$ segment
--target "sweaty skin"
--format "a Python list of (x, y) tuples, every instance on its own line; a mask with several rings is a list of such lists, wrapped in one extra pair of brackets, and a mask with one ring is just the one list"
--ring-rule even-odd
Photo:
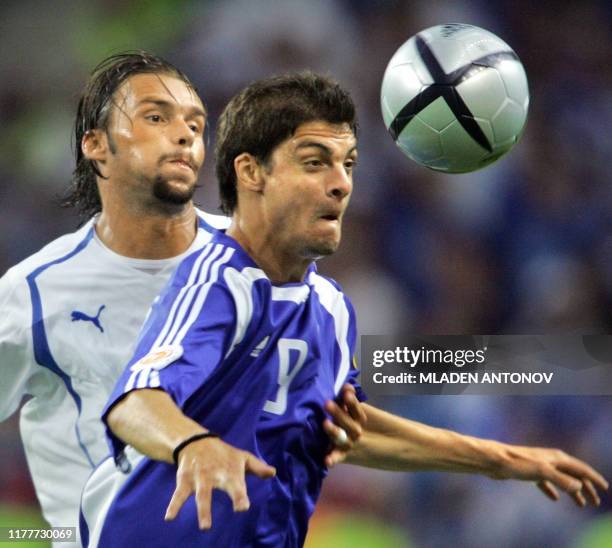
[(239, 242), (274, 283), (301, 281), (308, 266), (313, 260), (335, 252), (340, 242), (342, 220), (353, 189), (352, 175), (357, 156), (355, 137), (347, 124), (336, 125), (320, 121), (302, 123), (291, 137), (276, 147), (267, 165), (261, 165), (251, 154), (243, 153), (236, 158), (234, 164), (240, 183), (238, 187), (238, 205), (227, 233)]
[(98, 181), (103, 210), (96, 224), (96, 232), (104, 244), (117, 253), (129, 257), (149, 259), (162, 259), (175, 256), (186, 250), (196, 236), (196, 215), (191, 199), (197, 180), (197, 175), (205, 156), (203, 134), (207, 116), (201, 101), (193, 89), (180, 79), (167, 74), (136, 74), (125, 81), (115, 94), (107, 131), (101, 129), (89, 131), (83, 138), (82, 147), (85, 157), (96, 162), (104, 178)]

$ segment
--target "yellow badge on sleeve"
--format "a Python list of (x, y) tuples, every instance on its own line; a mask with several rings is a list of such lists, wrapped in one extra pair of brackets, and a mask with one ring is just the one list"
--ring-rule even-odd
[(168, 345), (154, 349), (144, 356), (130, 367), (130, 371), (138, 371), (148, 369), (161, 370), (182, 356), (183, 352), (183, 347), (180, 345)]

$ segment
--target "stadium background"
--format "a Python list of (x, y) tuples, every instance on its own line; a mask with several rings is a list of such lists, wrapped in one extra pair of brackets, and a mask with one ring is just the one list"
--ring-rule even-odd
[[(78, 217), (55, 206), (72, 173), (71, 128), (79, 91), (92, 67), (105, 55), (125, 49), (146, 48), (170, 58), (194, 79), (209, 108), (212, 128), (225, 101), (244, 84), (256, 78), (299, 68), (330, 72), (353, 92), (361, 118), (360, 161), (342, 249), (319, 268), (339, 280), (356, 305), (362, 334), (390, 334), (402, 330), (435, 334), (542, 333), (612, 327), (612, 245), (609, 159), (612, 148), (612, 46), (610, 36), (612, 4), (601, 2), (494, 2), (323, 0), (295, 1), (191, 1), (183, 0), (55, 2), (3, 1), (0, 24), (0, 274), (56, 236), (76, 228)], [(378, 89), (387, 61), (398, 46), (419, 29), (445, 22), (467, 22), (490, 29), (511, 44), (526, 66), (533, 101), (523, 142), (505, 159), (478, 174), (443, 176), (416, 166), (398, 151), (384, 129), (379, 110)], [(553, 505), (530, 484), (497, 482), (465, 475), (377, 473), (341, 466), (332, 472), (314, 520), (309, 546), (395, 547), (402, 546), (579, 546), (612, 546), (612, 496), (605, 495), (601, 509), (578, 510), (567, 497)], [(523, 444), (557, 446), (584, 458), (612, 479), (612, 397), (425, 397), (381, 399), (375, 403), (410, 418), (480, 436)], [(0, 525), (18, 525), (36, 521), (38, 512), (14, 418), (0, 425)], [(210, 150), (197, 199), (207, 211), (214, 211), (218, 203)]]

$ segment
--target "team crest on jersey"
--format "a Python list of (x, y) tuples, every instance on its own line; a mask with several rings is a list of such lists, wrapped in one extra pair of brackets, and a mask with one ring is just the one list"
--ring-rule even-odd
[(133, 364), (130, 368), (131, 371), (138, 371), (146, 369), (161, 370), (182, 356), (183, 352), (183, 347), (180, 345), (167, 345), (155, 349)]

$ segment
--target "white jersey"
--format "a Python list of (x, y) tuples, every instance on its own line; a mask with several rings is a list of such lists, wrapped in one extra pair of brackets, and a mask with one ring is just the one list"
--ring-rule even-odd
[(229, 218), (198, 212), (199, 224), (196, 238), (188, 250), (178, 257), (162, 260), (132, 259), (118, 255), (104, 246), (95, 234), (93, 219), (76, 232), (60, 237), (7, 272), (0, 280), (0, 420), (4, 420), (16, 410), (25, 394), (33, 396), (21, 409), (20, 428), (27, 460), (44, 517), (53, 526), (78, 527), (79, 506), (82, 487), (97, 463), (109, 453), (100, 415), (115, 384), (133, 353), (140, 330), (151, 304), (182, 258), (204, 246), (216, 228), (226, 228)]

